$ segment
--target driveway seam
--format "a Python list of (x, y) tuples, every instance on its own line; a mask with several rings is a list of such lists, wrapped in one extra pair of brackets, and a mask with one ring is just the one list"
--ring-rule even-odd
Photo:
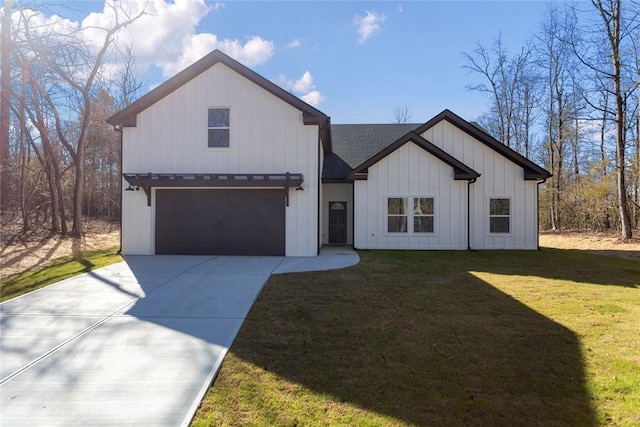
[[(166, 280), (156, 287), (127, 303), (103, 317), (98, 321), (74, 335), (25, 365), (4, 378), (0, 382), (0, 386), (16, 377), (28, 369), (37, 364), (49, 356), (55, 353), (62, 348), (73, 342), (104, 323), (108, 320), (117, 317), (117, 313), (134, 304), (151, 293), (160, 288), (185, 273), (191, 270), (215, 259), (216, 257), (214, 256), (187, 269)], [(43, 313), (42, 317), (59, 317), (56, 315), (44, 315)], [(21, 313), (20, 315), (29, 315)], [(17, 314), (9, 314), (13, 315)]]

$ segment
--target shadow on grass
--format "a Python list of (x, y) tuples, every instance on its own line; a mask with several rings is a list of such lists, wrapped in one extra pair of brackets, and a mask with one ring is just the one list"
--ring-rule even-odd
[(640, 263), (630, 263), (629, 260), (611, 257), (597, 251), (571, 250), (545, 248), (535, 252), (526, 251), (522, 252), (506, 251), (482, 251), (474, 253), (474, 264), (469, 267), (474, 271), (480, 271), (496, 274), (530, 276), (558, 280), (565, 280), (579, 283), (640, 288)]
[[(375, 413), (387, 415), (402, 422), (421, 425), (598, 425), (585, 383), (584, 365), (578, 339), (574, 333), (469, 273), (474, 270), (503, 274), (571, 278), (569, 269), (561, 268), (572, 256), (551, 251), (547, 253), (469, 253), (381, 252), (361, 253), (362, 264), (346, 270), (308, 274), (292, 274), (272, 277), (254, 306), (231, 350), (235, 356), (311, 390)], [(278, 422), (297, 422), (279, 413)], [(572, 280), (581, 281), (583, 272), (575, 267), (576, 275)], [(624, 280), (617, 281), (620, 286), (631, 286)], [(557, 261), (558, 266), (544, 264)]]

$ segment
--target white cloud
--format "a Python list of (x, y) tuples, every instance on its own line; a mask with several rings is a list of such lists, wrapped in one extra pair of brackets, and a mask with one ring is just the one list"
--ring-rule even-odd
[(235, 39), (221, 39), (214, 33), (197, 33), (196, 28), (200, 21), (211, 12), (224, 7), (224, 3), (217, 2), (210, 6), (203, 0), (176, 0), (172, 2), (164, 0), (130, 0), (129, 7), (133, 10), (138, 10), (146, 3), (146, 14), (125, 30), (123, 40), (133, 45), (137, 62), (145, 69), (152, 64), (161, 68), (164, 76), (168, 77), (185, 68), (215, 49), (219, 49), (240, 62), (248, 66), (254, 66), (266, 62), (274, 53), (273, 42), (265, 40), (258, 36), (253, 36), (243, 41)]
[(367, 11), (366, 16), (362, 17), (357, 14), (354, 19), (354, 23), (358, 28), (359, 40), (358, 38), (359, 43), (363, 43), (369, 38), (380, 31), (381, 28), (380, 25), (387, 20), (385, 15), (374, 12)]
[[(209, 14), (225, 6), (222, 2), (209, 3), (205, 0), (133, 0), (123, 1), (105, 0), (102, 11), (89, 14), (80, 22), (74, 22), (55, 16), (47, 17), (37, 12), (32, 13), (37, 16), (32, 22), (40, 24), (51, 24), (59, 28), (64, 28), (66, 33), (80, 31), (84, 40), (97, 49), (102, 46), (106, 34), (105, 29), (113, 26), (117, 18), (121, 20), (143, 13), (137, 20), (122, 30), (117, 36), (117, 47), (131, 46), (138, 75), (143, 74), (150, 66), (156, 66), (161, 69), (164, 76), (168, 77), (178, 72), (217, 48), (247, 66), (255, 66), (266, 62), (274, 55), (274, 43), (255, 35), (242, 40), (220, 38), (214, 33), (198, 33), (196, 29), (201, 20)], [(105, 66), (106, 74), (115, 75), (120, 65), (117, 59), (112, 59), (112, 63)]]
[(159, 65), (162, 67), (164, 76), (170, 76), (175, 74), (198, 60), (213, 50), (218, 49), (242, 63), (248, 66), (254, 66), (264, 63), (273, 55), (274, 49), (273, 42), (265, 40), (258, 36), (253, 36), (244, 44), (238, 40), (226, 39), (219, 40), (215, 34), (207, 33), (202, 33), (193, 35), (185, 41), (183, 50), (179, 57), (174, 60), (168, 60)]
[(277, 83), (284, 88), (291, 91), (302, 99), (302, 100), (315, 107), (326, 99), (318, 90), (315, 90), (315, 86), (312, 75), (307, 69), (299, 79), (295, 80), (289, 80), (283, 75), (279, 76)]
[(320, 91), (314, 90), (305, 95), (301, 96), (301, 99), (307, 103), (315, 107), (319, 105), (321, 103), (327, 98), (319, 92)]
[(294, 92), (301, 93), (307, 92), (316, 86), (313, 83), (313, 77), (309, 71), (305, 71), (302, 75), (298, 80), (287, 80), (284, 76), (280, 76), (280, 80), (286, 89), (294, 90)]
[(295, 39), (288, 43), (287, 47), (290, 48), (294, 48), (299, 47), (303, 44), (302, 43), (299, 39)]

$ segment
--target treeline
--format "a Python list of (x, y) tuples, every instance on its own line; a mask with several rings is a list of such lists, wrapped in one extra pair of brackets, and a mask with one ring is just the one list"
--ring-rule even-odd
[[(640, 53), (637, 43), (640, 38), (640, 4), (634, 1), (596, 0), (570, 7), (551, 2), (535, 36), (517, 52), (509, 52), (499, 34), (490, 46), (479, 45), (472, 51), (464, 53), (466, 67), (483, 82), (468, 88), (488, 94), (490, 109), (477, 121), (498, 140), (547, 168), (554, 176), (541, 186), (540, 215), (542, 229), (568, 229), (617, 230), (627, 239), (640, 224)], [(21, 219), (24, 229), (47, 227), (56, 232), (81, 234), (83, 216), (119, 218), (121, 181), (119, 135), (104, 122), (106, 118), (135, 98), (141, 85), (136, 79), (131, 49), (118, 48), (115, 42), (120, 31), (139, 17), (125, 14), (116, 3), (107, 3), (112, 9), (112, 24), (103, 28), (77, 28), (62, 20), (44, 19), (42, 14), (5, 0), (0, 34), (2, 63), (0, 121), (0, 204), (4, 215)], [(72, 220), (72, 230), (67, 230), (67, 220)]]
[(567, 229), (618, 230), (623, 238), (631, 238), (633, 229), (640, 226), (640, 94), (638, 88), (640, 81), (640, 3), (632, 1), (612, 0), (593, 0), (589, 3), (570, 5), (550, 4), (536, 34), (519, 51), (512, 53), (504, 45), (500, 34), (489, 47), (478, 43), (475, 50), (464, 53), (465, 67), (483, 80), (480, 84), (469, 86), (470, 90), (486, 93), (490, 100), (490, 110), (478, 119), (478, 123), (501, 142), (542, 165), (554, 175), (540, 189), (540, 220), (542, 229)]
[[(22, 8), (11, 0), (6, 0), (3, 9), (1, 36), (2, 40), (1, 115), (1, 150), (0, 203), (4, 217), (20, 218), (25, 231), (46, 226), (56, 233), (80, 235), (83, 230), (83, 217), (90, 216), (118, 219), (120, 214), (120, 189), (121, 181), (119, 136), (104, 121), (117, 110), (127, 105), (141, 85), (137, 82), (133, 72), (134, 59), (130, 49), (116, 48), (116, 39), (120, 31), (140, 16), (129, 16), (115, 3), (110, 3), (112, 20), (108, 27), (79, 28), (68, 21), (55, 17), (49, 19), (35, 10)], [(69, 231), (67, 222), (73, 223)]]

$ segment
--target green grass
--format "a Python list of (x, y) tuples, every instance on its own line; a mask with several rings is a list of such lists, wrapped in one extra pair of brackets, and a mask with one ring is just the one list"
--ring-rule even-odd
[(21, 273), (9, 276), (0, 280), (0, 301), (4, 301), (65, 279), (80, 274), (124, 260), (117, 252), (117, 247), (105, 250), (83, 252), (78, 255), (73, 255), (59, 258), (52, 261), (52, 263), (43, 269), (26, 271)]
[(610, 425), (640, 425), (640, 263), (570, 251), (546, 249), (538, 252), (421, 252), (387, 251), (360, 252), (361, 264), (342, 270), (273, 276), (265, 285), (193, 421), (194, 426), (223, 425), (290, 426), (313, 425), (386, 426), (404, 425), (579, 426)]

